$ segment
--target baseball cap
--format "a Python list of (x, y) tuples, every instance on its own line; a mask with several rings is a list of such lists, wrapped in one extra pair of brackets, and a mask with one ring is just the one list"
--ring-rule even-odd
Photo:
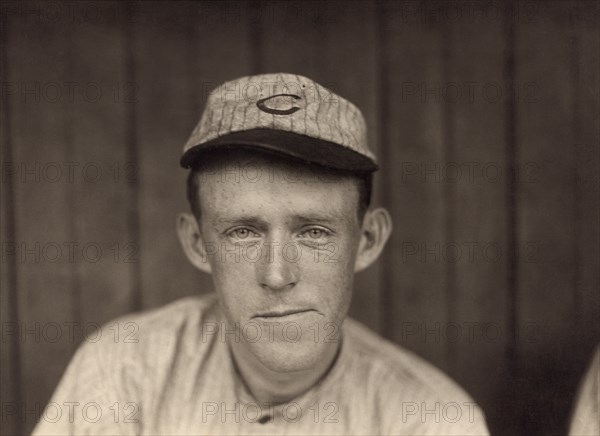
[(376, 157), (367, 144), (365, 119), (360, 110), (352, 103), (306, 77), (285, 73), (272, 73), (244, 77), (224, 83), (211, 92), (201, 118), (184, 147), (180, 163), (185, 168), (191, 168), (209, 151), (234, 146), (259, 149), (264, 151), (283, 155), (335, 169), (358, 172), (372, 172), (378, 169)]

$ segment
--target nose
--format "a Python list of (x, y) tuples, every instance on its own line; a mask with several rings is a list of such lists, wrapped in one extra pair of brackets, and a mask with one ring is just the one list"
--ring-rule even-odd
[[(283, 291), (293, 288), (296, 284), (299, 278), (298, 260), (296, 254), (298, 254), (299, 247), (292, 247), (291, 244), (282, 245), (281, 243), (271, 243), (262, 259), (257, 265), (257, 278), (259, 283), (264, 289), (274, 291)], [(289, 253), (294, 252), (292, 257)]]

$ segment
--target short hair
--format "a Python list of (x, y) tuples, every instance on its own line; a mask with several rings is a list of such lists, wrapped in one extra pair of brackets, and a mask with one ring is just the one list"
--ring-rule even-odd
[[(290, 163), (303, 165), (320, 174), (327, 178), (349, 178), (355, 181), (358, 191), (358, 203), (357, 212), (358, 222), (362, 223), (364, 216), (370, 205), (372, 196), (373, 176), (373, 172), (356, 172), (334, 169), (308, 162), (301, 161), (284, 155), (278, 155), (271, 153), (264, 153), (274, 160)], [(234, 149), (227, 147), (223, 147), (223, 150), (216, 150), (205, 154), (201, 162), (198, 162), (192, 165), (188, 174), (186, 185), (186, 194), (192, 213), (199, 222), (201, 215), (200, 201), (199, 197), (200, 177), (202, 172), (211, 166), (230, 159)]]

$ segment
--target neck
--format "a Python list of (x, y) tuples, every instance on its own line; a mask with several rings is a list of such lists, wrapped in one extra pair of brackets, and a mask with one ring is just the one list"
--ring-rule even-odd
[(268, 403), (275, 404), (285, 403), (297, 397), (310, 389), (326, 374), (331, 367), (337, 355), (339, 344), (328, 348), (326, 353), (313, 368), (304, 370), (279, 372), (266, 367), (251, 353), (243, 342), (231, 341), (229, 345), (239, 372), (248, 389), (255, 399), (264, 404)]

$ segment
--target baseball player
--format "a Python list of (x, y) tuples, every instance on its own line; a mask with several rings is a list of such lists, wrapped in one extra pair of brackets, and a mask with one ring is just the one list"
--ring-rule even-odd
[[(187, 193), (192, 212), (179, 215), (176, 228), (184, 251), (192, 265), (213, 277), (214, 293), (182, 299), (164, 307), (118, 320), (138, 326), (136, 341), (115, 341), (109, 334), (94, 342), (85, 342), (76, 353), (33, 434), (150, 434), (154, 435), (239, 434), (322, 434), (483, 435), (488, 433), (482, 412), (463, 390), (440, 371), (408, 351), (388, 342), (347, 316), (352, 294), (354, 274), (368, 267), (378, 258), (392, 230), (390, 215), (384, 208), (370, 208), (372, 175), (379, 167), (367, 141), (364, 117), (356, 106), (306, 77), (281, 73), (245, 77), (222, 84), (210, 94), (204, 113), (184, 147), (181, 165), (189, 170)], [(51, 407), (64, 410), (59, 418)]]

